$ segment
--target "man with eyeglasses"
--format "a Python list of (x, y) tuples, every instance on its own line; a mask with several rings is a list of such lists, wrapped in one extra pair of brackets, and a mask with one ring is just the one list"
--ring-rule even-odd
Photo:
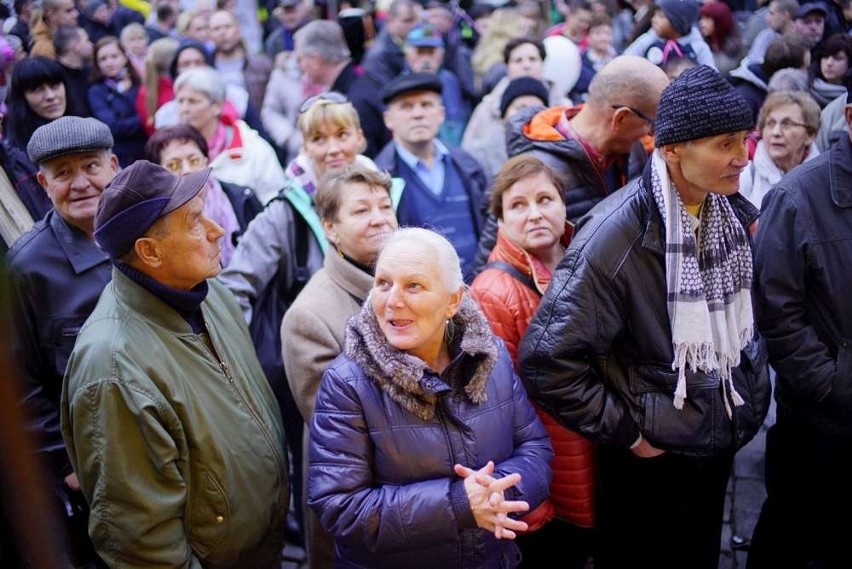
[(754, 125), (749, 106), (718, 71), (704, 64), (685, 71), (663, 91), (655, 119), (655, 148), (641, 176), (599, 203), (577, 223), (572, 241), (550, 284), (520, 346), (520, 373), (531, 399), (569, 428), (598, 444), (597, 538), (603, 546), (595, 555), (595, 569), (646, 567), (713, 569), (718, 567), (725, 496), (734, 453), (757, 434), (768, 410), (770, 395), (765, 348), (756, 333), (752, 305), (753, 268), (749, 229), (759, 211), (738, 193), (740, 171), (747, 165), (746, 137)]
[(110, 279), (112, 265), (93, 239), (94, 216), (100, 195), (119, 170), (117, 157), (112, 153), (113, 140), (109, 127), (96, 119), (66, 116), (38, 128), (29, 141), (27, 149), (30, 160), (39, 167), (37, 178), (50, 198), (54, 208), (14, 245), (6, 258), (16, 285), (15, 335), (11, 339), (15, 361), (24, 387), (23, 405), (31, 418), (25, 428), (36, 438), (38, 450), (55, 489), (54, 495), (58, 518), (64, 520), (66, 554), (73, 565), (78, 566), (96, 559), (87, 531), (88, 512), (77, 477), (69, 461), (59, 428), (59, 408), (63, 375), (78, 332)]
[[(598, 202), (637, 176), (646, 163), (647, 153), (641, 141), (653, 134), (654, 120), (660, 95), (669, 82), (664, 72), (645, 58), (636, 56), (618, 56), (603, 67), (590, 82), (587, 103), (574, 107), (528, 108), (514, 115), (507, 126), (507, 149), (509, 158), (529, 152), (555, 170), (564, 181), (563, 192), (568, 221), (575, 222)], [(485, 264), (496, 241), (497, 220), (489, 216), (482, 234), (475, 263), (476, 271)]]
[[(848, 513), (852, 507), (852, 469), (848, 458), (852, 455), (852, 298), (848, 291), (852, 278), (852, 128), (825, 152), (785, 175), (764, 200), (759, 226), (755, 238), (755, 265), (758, 324), (766, 339), (770, 362), (776, 373), (777, 417), (766, 438), (766, 498), (753, 537), (747, 565), (751, 569), (779, 567), (847, 567), (850, 560), (848, 542), (852, 527)], [(844, 113), (846, 124), (852, 127), (852, 96), (847, 92)]]

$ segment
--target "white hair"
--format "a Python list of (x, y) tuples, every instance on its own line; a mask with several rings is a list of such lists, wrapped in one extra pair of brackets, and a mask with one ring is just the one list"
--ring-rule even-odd
[(462, 274), (460, 259), (453, 245), (443, 236), (432, 230), (416, 227), (405, 227), (397, 230), (389, 237), (382, 249), (377, 261), (377, 265), (385, 253), (397, 246), (401, 247), (407, 250), (415, 250), (423, 253), (425, 258), (431, 263), (436, 264), (448, 290), (455, 291), (465, 286)]
[(175, 93), (185, 86), (202, 93), (214, 103), (224, 103), (226, 96), (226, 85), (220, 73), (216, 70), (207, 66), (201, 66), (188, 69), (179, 75), (175, 81), (174, 86)]

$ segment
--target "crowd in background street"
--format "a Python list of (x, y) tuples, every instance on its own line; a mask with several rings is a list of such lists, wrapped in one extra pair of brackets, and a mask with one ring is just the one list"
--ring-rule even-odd
[[(284, 559), (310, 569), (385, 567), (677, 567), (718, 568), (726, 488), (735, 455), (762, 427), (773, 396), (778, 409), (766, 441), (766, 499), (750, 544), (748, 568), (849, 567), (852, 438), (852, 305), (846, 290), (852, 264), (852, 8), (850, 0), (8, 0), (0, 3), (0, 272), (4, 383), (0, 413), (11, 422), (0, 442), (0, 563), (9, 567), (280, 567)], [(22, 508), (23, 496), (39, 496), (40, 507)]]

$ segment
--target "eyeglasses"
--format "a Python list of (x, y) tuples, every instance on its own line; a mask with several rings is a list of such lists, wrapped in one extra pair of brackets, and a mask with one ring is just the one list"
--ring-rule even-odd
[(347, 97), (340, 93), (333, 91), (328, 92), (313, 96), (305, 100), (300, 107), (300, 114), (306, 112), (316, 103), (322, 101), (332, 104), (341, 104), (349, 102)]
[(784, 119), (779, 122), (773, 119), (772, 119), (765, 122), (764, 127), (772, 131), (774, 130), (776, 126), (780, 126), (782, 132), (789, 132), (792, 128), (797, 127), (807, 128), (806, 124), (793, 121), (789, 119)]
[(628, 110), (644, 121), (650, 125), (650, 131), (652, 135), (654, 131), (654, 120), (641, 111), (633, 107), (626, 105), (614, 104), (610, 107), (615, 110), (626, 109)]
[(175, 158), (163, 165), (166, 169), (175, 174), (181, 174), (183, 164), (187, 164), (192, 171), (197, 171), (206, 166), (208, 159), (201, 155), (193, 155), (183, 158)]

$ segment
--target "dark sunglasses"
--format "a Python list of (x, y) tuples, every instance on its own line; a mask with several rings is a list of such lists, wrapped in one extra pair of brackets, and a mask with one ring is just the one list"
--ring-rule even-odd
[(614, 104), (610, 107), (615, 110), (623, 109), (627, 109), (641, 119), (645, 121), (650, 125), (652, 135), (654, 131), (654, 120), (641, 111), (633, 107), (626, 105)]
[(310, 97), (303, 102), (300, 108), (300, 113), (304, 113), (316, 103), (320, 101), (323, 101), (334, 104), (341, 104), (349, 102), (347, 97), (340, 93), (332, 91)]

